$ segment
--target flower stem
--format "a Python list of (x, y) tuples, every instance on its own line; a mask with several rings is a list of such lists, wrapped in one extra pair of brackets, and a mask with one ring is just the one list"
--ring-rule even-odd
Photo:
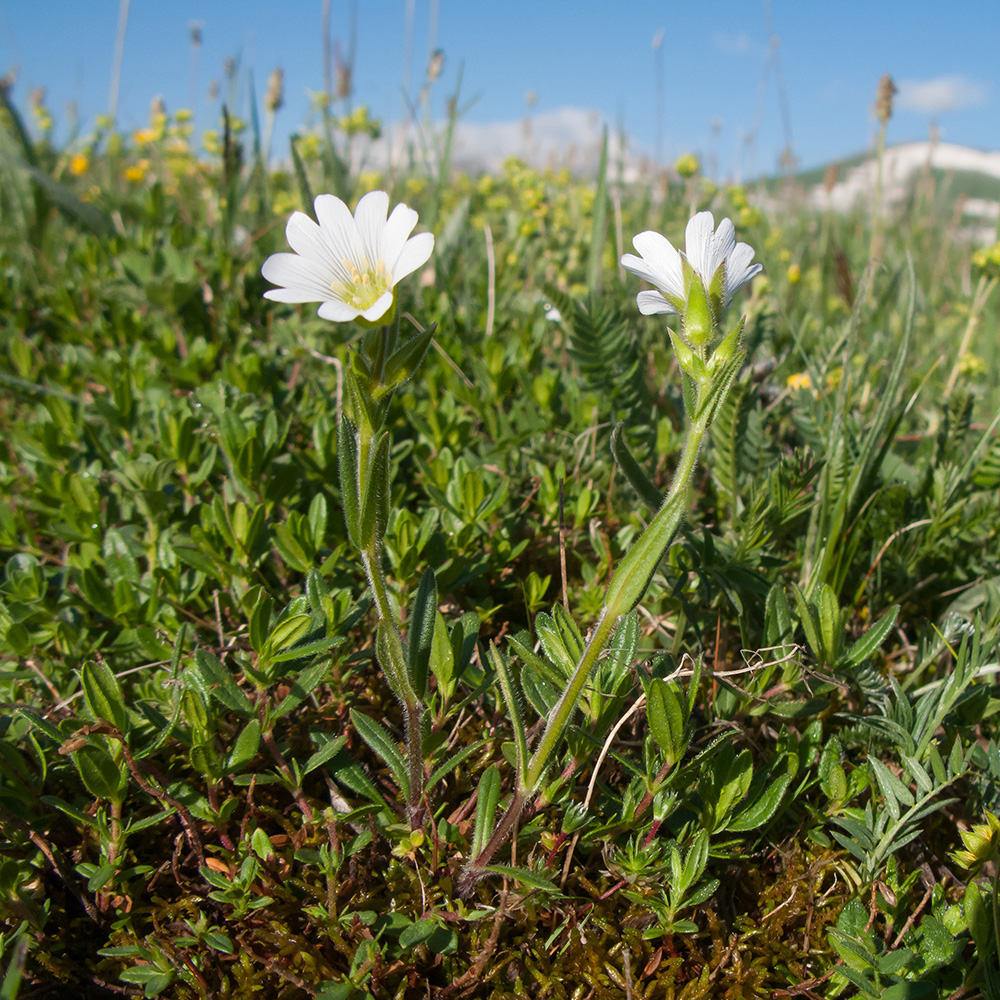
[(407, 805), (410, 821), (418, 826), (422, 811), (421, 803), (424, 777), (421, 722), (423, 705), (411, 682), (399, 626), (389, 601), (377, 543), (372, 542), (361, 553), (362, 561), (375, 602), (379, 618), (385, 629), (388, 662), (381, 664), (391, 688), (402, 704), (404, 710), (409, 774), (409, 791)]
[(511, 802), (491, 837), (478, 856), (469, 861), (460, 891), (467, 892), (481, 875), (493, 855), (513, 832), (522, 809), (538, 792), (545, 774), (558, 748), (585, 686), (621, 618), (640, 602), (658, 564), (679, 528), (687, 506), (688, 489), (714, 408), (709, 409), (691, 424), (682, 454), (669, 491), (661, 509), (619, 565), (608, 588), (604, 607), (562, 695), (550, 713), (540, 740), (526, 767), (524, 786), (516, 785)]

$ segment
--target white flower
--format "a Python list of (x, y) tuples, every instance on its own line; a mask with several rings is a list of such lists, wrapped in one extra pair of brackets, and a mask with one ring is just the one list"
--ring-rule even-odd
[(344, 201), (330, 194), (319, 195), (313, 204), (319, 225), (302, 212), (294, 212), (286, 225), (287, 241), (295, 252), (270, 255), (261, 268), (263, 277), (279, 287), (264, 292), (267, 299), (289, 303), (320, 302), (319, 316), (338, 323), (359, 319), (370, 324), (384, 318), (394, 307), (396, 283), (426, 263), (433, 251), (434, 237), (428, 232), (409, 237), (418, 220), (418, 212), (400, 203), (387, 218), (389, 199), (385, 191), (372, 191), (360, 198), (353, 218)]
[(724, 218), (716, 232), (712, 212), (701, 212), (691, 218), (686, 227), (684, 252), (678, 252), (663, 235), (653, 231), (646, 231), (634, 236), (633, 244), (641, 257), (626, 253), (621, 259), (622, 266), (654, 286), (658, 291), (640, 291), (636, 297), (640, 312), (645, 315), (664, 313), (683, 314), (687, 300), (684, 267), (685, 259), (699, 276), (719, 321), (728, 309), (735, 292), (762, 271), (762, 264), (751, 264), (755, 251), (747, 243), (736, 244), (734, 226), (730, 219)]

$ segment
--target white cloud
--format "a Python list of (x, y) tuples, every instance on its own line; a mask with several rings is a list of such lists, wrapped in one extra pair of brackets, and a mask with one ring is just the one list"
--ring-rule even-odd
[(967, 77), (956, 75), (939, 77), (929, 80), (900, 80), (896, 103), (900, 109), (928, 114), (936, 114), (981, 106), (987, 102), (987, 87)]
[[(506, 158), (514, 156), (536, 167), (565, 167), (581, 173), (593, 173), (599, 162), (604, 121), (598, 112), (578, 107), (565, 107), (508, 120), (483, 123), (457, 122), (452, 151), (452, 166), (472, 172), (497, 170)], [(446, 123), (438, 121), (433, 128), (431, 143), (426, 143), (426, 133), (411, 126), (403, 132), (398, 125), (388, 127), (381, 137), (374, 141), (360, 140), (353, 148), (353, 169), (381, 169), (390, 161), (404, 164), (411, 156), (419, 162), (434, 163), (443, 148)], [(611, 126), (609, 130), (609, 151), (612, 156), (618, 156), (620, 147), (619, 131)]]
[(515, 120), (480, 124), (459, 122), (456, 130), (454, 156), (456, 163), (479, 168), (494, 168), (509, 156), (515, 155), (536, 166), (555, 164), (580, 168), (596, 164), (600, 149), (603, 121), (596, 112), (576, 107), (565, 107)]

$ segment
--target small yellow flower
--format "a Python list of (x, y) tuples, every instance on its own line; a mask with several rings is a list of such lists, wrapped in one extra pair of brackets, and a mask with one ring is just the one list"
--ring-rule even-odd
[(697, 156), (691, 153), (686, 153), (679, 157), (675, 163), (674, 167), (679, 176), (686, 179), (694, 176), (700, 171), (700, 162)]
[(811, 378), (809, 374), (805, 372), (801, 372), (790, 375), (786, 380), (786, 384), (789, 390), (794, 391), (809, 389), (811, 386)]
[(412, 198), (416, 198), (423, 194), (426, 188), (426, 183), (424, 179), (419, 177), (410, 177), (405, 180), (404, 190), (407, 197)]
[(950, 857), (958, 864), (976, 874), (988, 861), (997, 861), (997, 850), (1000, 843), (1000, 819), (987, 810), (986, 814), (986, 823), (976, 825), (967, 831), (961, 831), (961, 837), (966, 849), (951, 853)]
[(89, 159), (84, 154), (78, 153), (73, 155), (69, 163), (69, 172), (74, 176), (78, 177), (82, 175), (88, 170), (90, 163)]
[(139, 183), (143, 181), (148, 170), (149, 164), (148, 160), (141, 160), (125, 169), (125, 179), (131, 183)]
[(978, 356), (971, 353), (966, 353), (959, 359), (959, 369), (962, 374), (968, 376), (976, 376), (984, 374), (987, 369), (985, 361)]
[(990, 247), (985, 247), (978, 250), (974, 254), (972, 260), (974, 266), (982, 271), (987, 275), (991, 277), (1000, 276), (1000, 242)]
[(156, 138), (156, 134), (151, 128), (140, 129), (133, 133), (133, 141), (138, 145), (148, 145), (153, 143)]
[(787, 277), (789, 284), (794, 285), (798, 283), (801, 279), (801, 270), (799, 264), (793, 264), (788, 267), (787, 273)]

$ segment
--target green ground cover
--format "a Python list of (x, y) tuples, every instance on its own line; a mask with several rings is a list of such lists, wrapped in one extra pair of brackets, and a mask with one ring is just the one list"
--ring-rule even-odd
[[(872, 234), (868, 219), (753, 206), (752, 193), (674, 177), (620, 186), (613, 161), (595, 183), (509, 161), (498, 176), (465, 177), (441, 166), (352, 174), (337, 143), (308, 137), (294, 143), (287, 168), (267, 166), (253, 132), (228, 121), (213, 155), (194, 156), (183, 116), (67, 151), (31, 137), (8, 102), (3, 111), (0, 199), (0, 487), (0, 997), (596, 997), (999, 997), (995, 873), (1000, 771), (996, 732), (1000, 566), (1000, 360), (996, 259), (964, 241), (951, 212), (911, 211)], [(705, 208), (731, 218), (766, 270), (735, 297), (747, 357), (721, 395), (681, 508), (686, 514), (635, 610), (625, 607), (547, 758), (529, 768), (605, 603), (609, 582), (666, 495), (698, 404), (660, 316), (639, 316), (636, 279), (618, 266), (635, 233), (652, 228), (680, 246), (689, 215)], [(350, 204), (376, 188), (413, 207), (436, 242), (428, 265), (400, 283), (395, 325), (369, 331), (317, 318), (315, 307), (266, 302), (262, 262), (285, 247), (285, 220), (328, 190)], [(380, 488), (356, 497), (344, 466), (366, 454), (365, 419)], [(386, 346), (408, 351), (397, 368), (410, 379), (387, 391)], [(391, 622), (401, 623), (402, 677), (392, 673)], [(371, 593), (370, 552), (385, 579), (384, 606)], [(512, 801), (518, 822), (486, 850)]]

